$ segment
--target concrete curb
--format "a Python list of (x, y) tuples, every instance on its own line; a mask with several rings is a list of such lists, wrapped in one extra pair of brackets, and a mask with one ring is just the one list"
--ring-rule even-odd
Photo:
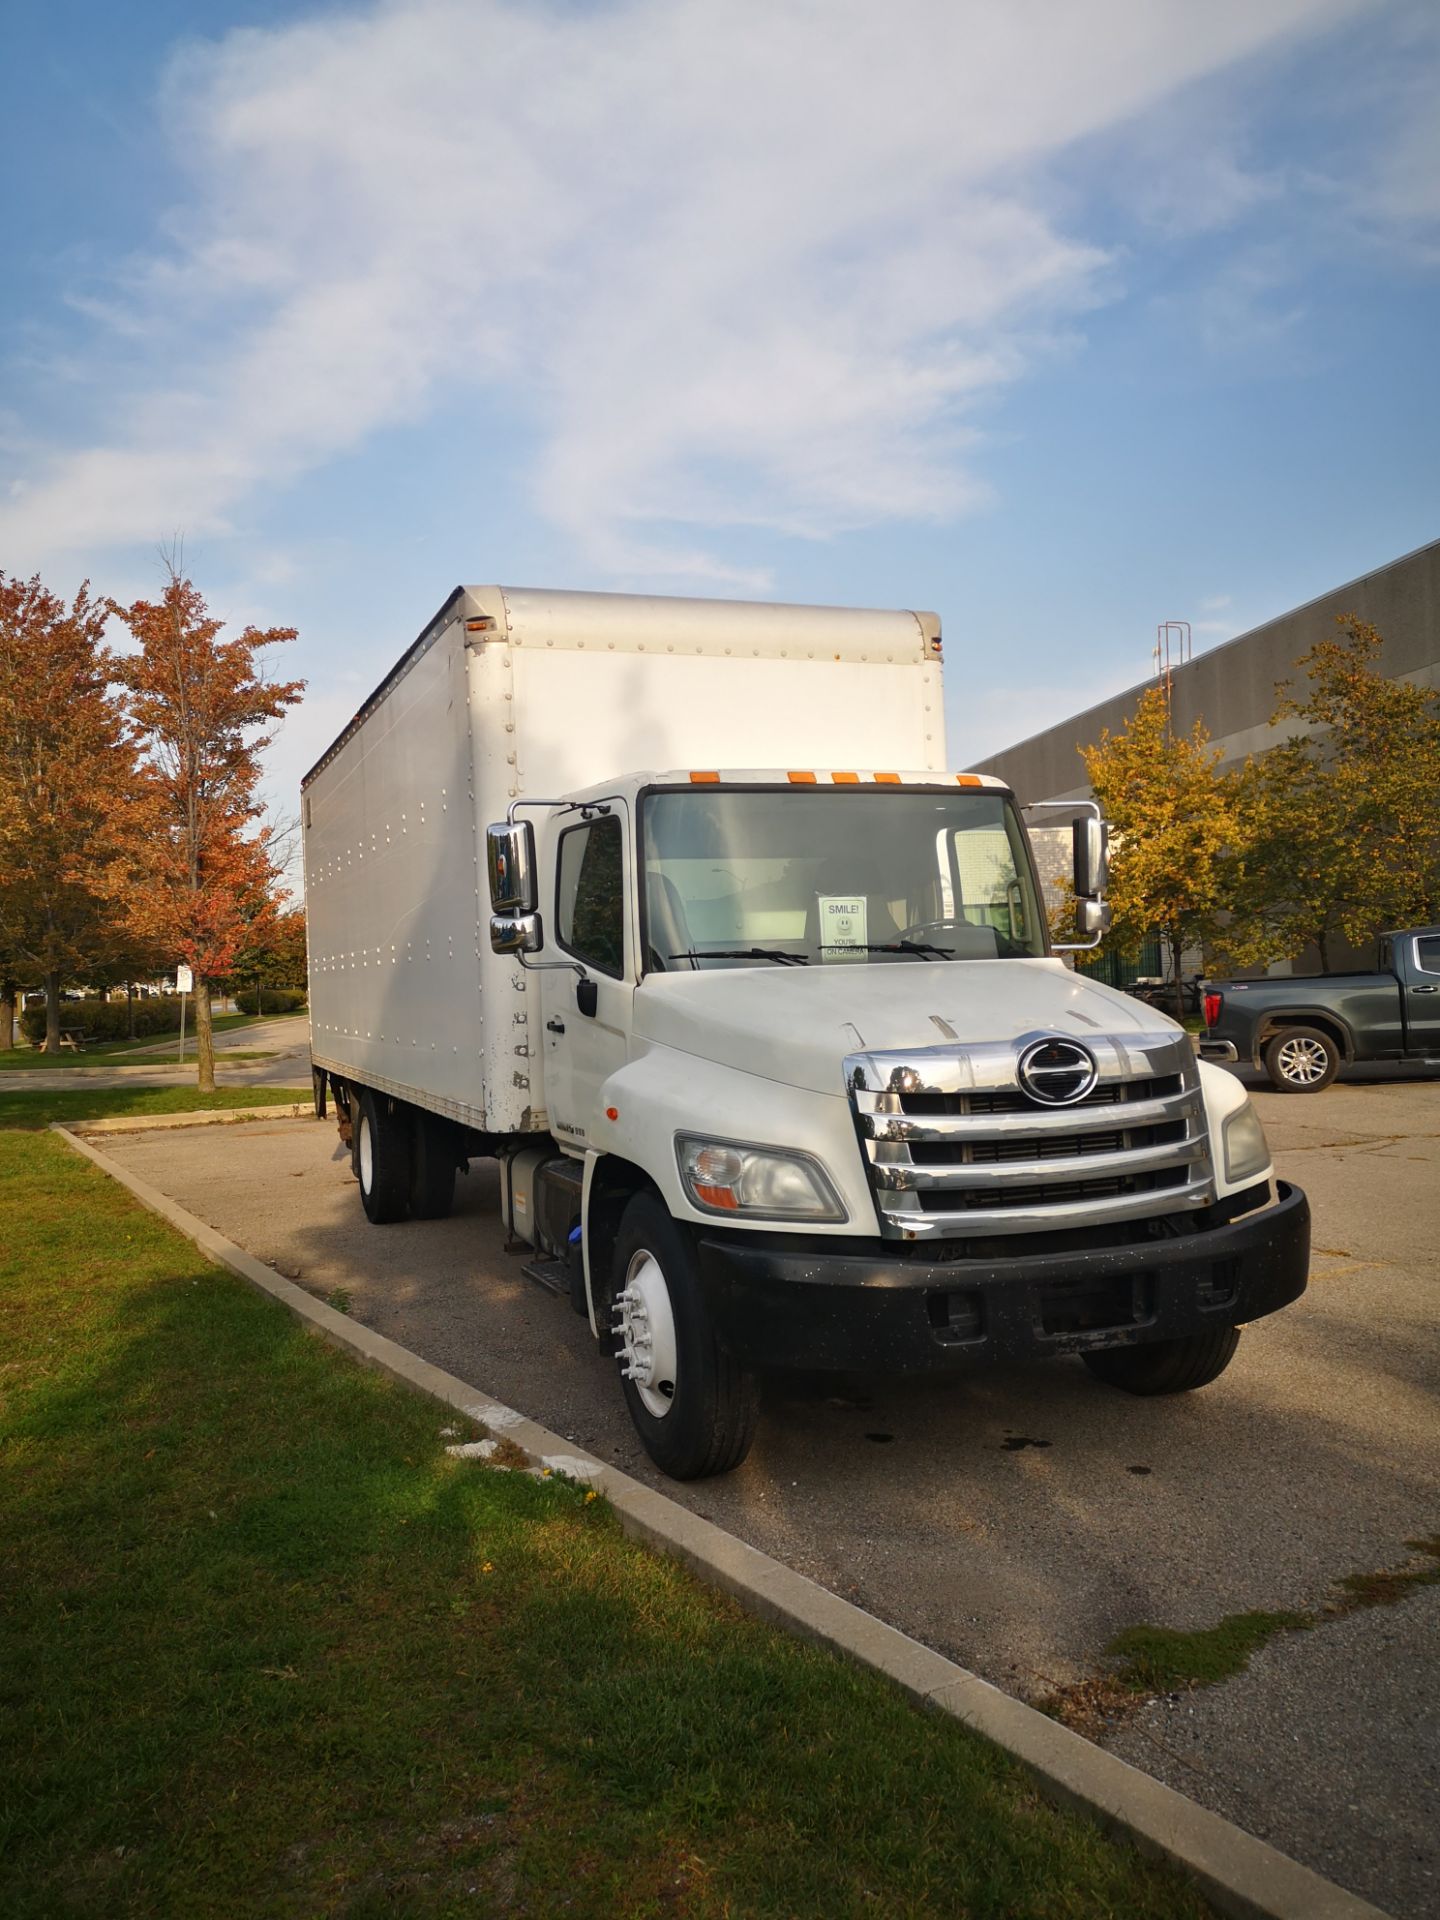
[[(628, 1535), (681, 1560), (705, 1581), (729, 1593), (750, 1612), (886, 1676), (923, 1707), (953, 1716), (1021, 1762), (1046, 1798), (1121, 1833), (1144, 1853), (1168, 1861), (1192, 1879), (1219, 1911), (1238, 1920), (1389, 1920), (1385, 1913), (838, 1596), (443, 1370), (331, 1308), (221, 1235), (67, 1127), (54, 1122), (52, 1130), (218, 1263), (280, 1302), (338, 1348), (511, 1440), (538, 1469), (564, 1474), (606, 1495)], [(242, 1119), (285, 1112), (280, 1109), (239, 1109)], [(133, 1127), (124, 1121), (91, 1123), (86, 1131)], [(189, 1115), (192, 1124), (225, 1116)], [(163, 1116), (167, 1124), (181, 1124), (187, 1116)]]
[[(110, 1117), (74, 1123), (86, 1133), (120, 1133), (194, 1127), (211, 1124), (229, 1124), (271, 1118), (296, 1118), (314, 1114), (313, 1101), (307, 1098), (302, 1100), (239, 1108)], [(61, 1123), (52, 1123), (52, 1129), (70, 1136), (68, 1128)]]

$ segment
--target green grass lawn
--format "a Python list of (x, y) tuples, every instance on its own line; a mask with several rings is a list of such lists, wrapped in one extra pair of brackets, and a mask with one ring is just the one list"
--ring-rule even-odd
[[(133, 1040), (126, 1039), (87, 1043), (82, 1053), (66, 1050), (50, 1056), (31, 1048), (0, 1048), (0, 1071), (60, 1070), (87, 1065), (164, 1064), (167, 1054), (172, 1057), (178, 1052), (179, 1032), (149, 1035)], [(216, 1035), (262, 1024), (258, 1016), (236, 1014), (214, 1016), (213, 1029)], [(195, 1060), (193, 1019), (187, 1023), (186, 1042), (187, 1064)], [(265, 1023), (273, 1019), (308, 1017), (303, 1010), (296, 1014), (264, 1015)], [(222, 1057), (237, 1059), (259, 1057), (229, 1052)], [(83, 1020), (68, 1024), (83, 1024)]]
[(66, 1088), (8, 1091), (0, 1083), (0, 1128), (40, 1129), (55, 1121), (67, 1124), (111, 1116), (171, 1113), (288, 1104), (310, 1097), (307, 1087), (222, 1086), (212, 1094), (200, 1094), (193, 1085), (152, 1088)]
[[(87, 1043), (82, 1051), (64, 1050), (57, 1054), (47, 1054), (36, 1049), (22, 1048), (0, 1050), (0, 1071), (66, 1070), (89, 1065), (162, 1064), (165, 1055), (154, 1053), (156, 1047), (166, 1047), (172, 1059), (178, 1051), (178, 1034), (154, 1036), (134, 1041), (126, 1040)], [(187, 1033), (186, 1047), (188, 1059), (194, 1061), (193, 1035)]]
[(762, 1916), (1180, 1917), (1207, 1911), (1177, 1878), (1039, 1800), (1022, 1773), (956, 1723), (919, 1713), (886, 1683), (757, 1623), (675, 1565), (626, 1542), (606, 1504), (572, 1487), (449, 1460), (443, 1410), (344, 1359), (187, 1245), (55, 1138), (4, 1131), (0, 1146), (0, 1907), (9, 1920), (101, 1915), (312, 1916)]

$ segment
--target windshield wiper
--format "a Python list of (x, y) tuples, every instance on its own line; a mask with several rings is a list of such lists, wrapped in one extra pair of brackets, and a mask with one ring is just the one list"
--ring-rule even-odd
[(911, 954), (927, 959), (933, 956), (952, 957), (956, 949), (942, 947), (901, 939), (885, 943), (841, 943), (823, 947), (820, 951), (863, 951), (869, 953), (898, 953)]
[(767, 960), (782, 964), (809, 965), (808, 956), (775, 949), (753, 947), (749, 949), (717, 950), (698, 952), (693, 949), (669, 955), (671, 960), (683, 958), (693, 961), (716, 958)]

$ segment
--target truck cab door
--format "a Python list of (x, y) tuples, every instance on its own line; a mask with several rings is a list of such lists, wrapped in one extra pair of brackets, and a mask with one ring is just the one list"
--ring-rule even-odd
[(554, 924), (558, 952), (583, 964), (584, 977), (568, 968), (547, 969), (541, 976), (544, 1024), (545, 1101), (551, 1129), (558, 1141), (583, 1149), (594, 1136), (605, 1081), (628, 1058), (633, 962), (628, 947), (627, 811), (619, 801), (607, 801), (574, 824), (561, 826), (555, 842), (556, 890)]
[(1433, 1058), (1440, 1057), (1440, 934), (1426, 933), (1396, 939), (1394, 944), (1405, 1015), (1405, 1043), (1407, 1052)]

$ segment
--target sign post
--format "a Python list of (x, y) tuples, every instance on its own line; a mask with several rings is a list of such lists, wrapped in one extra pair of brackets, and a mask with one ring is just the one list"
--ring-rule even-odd
[(179, 1062), (183, 1065), (185, 1053), (186, 996), (193, 988), (193, 969), (187, 965), (179, 965), (176, 971), (176, 982), (181, 998), (181, 1016), (179, 1046)]

